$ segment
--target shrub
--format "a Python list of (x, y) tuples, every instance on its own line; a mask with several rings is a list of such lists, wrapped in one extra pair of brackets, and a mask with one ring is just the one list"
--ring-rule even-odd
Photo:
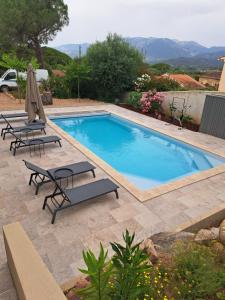
[(91, 70), (90, 67), (85, 60), (77, 61), (78, 60), (73, 60), (65, 69), (65, 81), (68, 87), (69, 90), (70, 88), (70, 92), (71, 96), (80, 97), (81, 92), (84, 96), (85, 92), (86, 91), (82, 91), (82, 83), (85, 82), (89, 82), (91, 78), (90, 79), (90, 74)]
[(173, 284), (177, 285), (176, 294), (175, 296), (181, 299), (205, 299), (205, 298), (216, 294), (217, 291), (225, 286), (225, 271), (223, 267), (219, 268), (216, 262), (216, 257), (213, 253), (210, 248), (205, 246), (194, 243), (189, 243), (188, 245), (184, 243), (180, 243), (175, 247), (173, 256), (174, 260), (173, 279)]
[(94, 44), (88, 49), (86, 57), (88, 63), (92, 70), (91, 77), (96, 87), (98, 98), (107, 100), (111, 101), (121, 96), (120, 95), (124, 92), (128, 90), (132, 87), (134, 81), (137, 76), (140, 65), (142, 65), (143, 61), (143, 57), (136, 49), (131, 46), (123, 39), (117, 35), (109, 34), (106, 40), (102, 42), (98, 42)]
[(169, 283), (170, 283), (169, 278), (169, 274), (167, 270), (163, 266), (159, 264), (159, 265), (154, 267), (150, 269), (150, 271), (145, 274), (144, 281), (140, 283), (145, 286), (146, 286), (146, 290), (143, 298), (139, 298), (142, 300), (142, 299), (149, 300), (155, 299), (160, 300), (164, 300), (175, 299), (167, 297), (168, 293)]
[(153, 90), (154, 91), (144, 92), (142, 95), (142, 97), (140, 101), (141, 105), (142, 112), (146, 113), (149, 112), (159, 112), (161, 109), (161, 105), (164, 99), (164, 96), (160, 93)]
[(26, 88), (27, 82), (23, 77), (19, 76), (18, 75), (17, 82), (19, 88), (16, 90), (17, 98), (21, 99), (25, 99), (26, 95)]
[(150, 66), (151, 70), (153, 70), (154, 73), (158, 75), (161, 75), (172, 71), (172, 69), (171, 65), (164, 63), (158, 63), (154, 64)]
[(149, 90), (150, 83), (151, 79), (151, 77), (146, 73), (147, 74), (143, 74), (139, 77), (138, 77), (134, 83), (135, 87), (135, 90), (138, 92), (144, 92)]
[(51, 89), (53, 96), (59, 98), (63, 99), (70, 98), (71, 96), (71, 92), (65, 79), (65, 77), (60, 77), (52, 76), (49, 81)]
[(141, 99), (142, 93), (134, 91), (132, 92), (130, 92), (128, 97), (126, 101), (127, 104), (131, 105), (137, 109), (140, 109), (141, 108), (140, 99)]
[(149, 83), (149, 89), (156, 89), (156, 90), (161, 92), (166, 91), (171, 91), (182, 90), (182, 89), (179, 84), (175, 81), (167, 78), (153, 78)]
[(43, 51), (45, 64), (50, 66), (53, 69), (58, 69), (60, 65), (63, 66), (68, 65), (72, 60), (72, 58), (66, 54), (59, 51), (55, 49), (47, 47), (42, 47)]

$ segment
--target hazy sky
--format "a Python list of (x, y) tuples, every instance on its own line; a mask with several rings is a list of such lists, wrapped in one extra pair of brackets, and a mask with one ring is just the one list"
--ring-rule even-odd
[(206, 46), (211, 46), (216, 45), (221, 46), (225, 46), (225, 0), (75, 0), (64, 0), (67, 5), (68, 3), (70, 22), (69, 26), (64, 28), (49, 45), (54, 46), (70, 43), (92, 42), (96, 40), (103, 40), (109, 32), (115, 32), (125, 37), (141, 36), (146, 37), (152, 36), (173, 38), (183, 40), (194, 40)]

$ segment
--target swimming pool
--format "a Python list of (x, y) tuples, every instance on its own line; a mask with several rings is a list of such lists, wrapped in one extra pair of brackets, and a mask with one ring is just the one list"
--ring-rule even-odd
[(144, 191), (152, 188), (204, 170), (207, 170), (225, 163), (225, 159), (187, 144), (125, 119), (112, 114), (105, 114), (107, 115), (89, 116), (63, 117), (51, 118), (54, 123), (66, 132), (124, 176), (135, 186), (140, 190)]

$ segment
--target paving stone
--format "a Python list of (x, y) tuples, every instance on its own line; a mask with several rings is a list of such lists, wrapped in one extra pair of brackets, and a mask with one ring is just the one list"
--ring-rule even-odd
[(0, 296), (3, 292), (7, 292), (6, 291), (13, 288), (13, 285), (11, 276), (8, 268), (6, 264), (4, 264), (0, 269)]
[(1, 294), (0, 295), (0, 300), (16, 300), (18, 299), (16, 293), (15, 289), (11, 289)]
[(129, 205), (124, 205), (118, 208), (111, 210), (110, 212), (113, 217), (113, 218), (117, 220), (117, 222), (122, 222), (128, 220), (133, 217), (139, 214), (139, 212), (134, 206), (127, 204)]
[(136, 235), (141, 231), (143, 227), (133, 218), (117, 224), (111, 226), (110, 229), (115, 235), (117, 239), (121, 239), (122, 238), (122, 234), (126, 231), (126, 229), (131, 233), (135, 233)]

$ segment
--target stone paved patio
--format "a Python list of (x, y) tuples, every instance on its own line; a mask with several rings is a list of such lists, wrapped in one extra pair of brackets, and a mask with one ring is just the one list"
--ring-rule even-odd
[[(90, 247), (97, 252), (100, 240), (105, 247), (109, 247), (109, 240), (121, 240), (121, 233), (127, 228), (132, 231), (136, 231), (137, 239), (142, 239), (156, 232), (176, 229), (186, 223), (190, 223), (218, 207), (225, 208), (225, 173), (221, 174), (176, 190), (146, 202), (141, 203), (125, 189), (121, 187), (119, 191), (120, 198), (116, 200), (114, 194), (82, 204), (71, 209), (59, 213), (54, 225), (50, 224), (51, 217), (48, 212), (41, 209), (44, 196), (52, 191), (52, 184), (41, 188), (38, 196), (34, 196), (34, 189), (28, 185), (29, 172), (25, 167), (22, 159), (27, 159), (46, 168), (54, 167), (87, 159), (84, 155), (63, 139), (63, 148), (54, 145), (45, 147), (45, 155), (30, 157), (29, 151), (19, 151), (15, 157), (9, 152), (10, 136), (4, 141), (0, 141), (0, 226), (17, 221), (21, 223), (53, 275), (60, 284), (78, 274), (78, 267), (82, 267), (82, 249)], [(45, 109), (49, 113), (106, 109), (139, 118), (149, 126), (155, 129), (160, 128), (177, 137), (181, 136), (220, 152), (225, 152), (225, 141), (209, 136), (184, 130), (179, 131), (175, 126), (166, 126), (163, 122), (111, 105), (100, 106)], [(2, 234), (0, 234), (0, 300), (12, 300), (16, 298), (7, 267)], [(77, 178), (76, 185), (88, 182), (93, 180), (90, 175), (82, 175)], [(97, 166), (96, 174), (98, 179), (109, 176)], [(47, 127), (47, 134), (54, 134), (53, 128)], [(14, 124), (19, 125), (22, 121)]]

